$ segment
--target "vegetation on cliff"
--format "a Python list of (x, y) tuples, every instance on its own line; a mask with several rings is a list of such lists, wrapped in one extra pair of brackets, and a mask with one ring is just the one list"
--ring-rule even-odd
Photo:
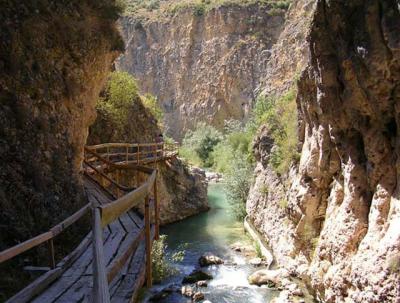
[[(90, 131), (89, 143), (112, 142), (118, 142), (125, 139), (128, 142), (145, 140), (146, 139), (153, 141), (160, 131), (159, 128), (163, 114), (161, 109), (153, 96), (147, 93), (145, 96), (140, 96), (137, 83), (133, 76), (125, 72), (112, 72), (109, 76), (108, 81), (96, 105), (97, 113), (97, 118), (95, 123), (91, 126)], [(141, 117), (141, 119), (131, 119), (137, 116)], [(141, 128), (144, 132), (138, 132)]]
[(158, 11), (158, 13), (166, 15), (175, 15), (180, 11), (189, 9), (192, 10), (194, 15), (201, 16), (211, 9), (226, 6), (234, 5), (238, 6), (261, 5), (269, 6), (273, 10), (286, 10), (289, 6), (292, 0), (124, 0), (126, 8), (126, 13), (129, 15), (149, 15), (150, 12), (154, 11)]

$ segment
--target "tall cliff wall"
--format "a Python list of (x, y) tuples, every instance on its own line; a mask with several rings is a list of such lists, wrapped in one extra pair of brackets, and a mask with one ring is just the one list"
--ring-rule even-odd
[[(400, 20), (399, 3), (391, 0), (361, 1), (320, 0), (314, 3), (310, 1), (297, 1), (297, 5), (312, 5), (311, 26), (305, 30), (307, 42), (301, 52), (306, 52), (308, 59), (302, 65), (302, 72), (297, 83), (298, 95), (300, 164), (294, 164), (286, 176), (278, 176), (269, 165), (269, 153), (274, 144), (266, 126), (255, 141), (255, 149), (258, 160), (256, 181), (251, 191), (247, 206), (250, 219), (268, 241), (279, 265), (286, 267), (294, 274), (304, 279), (324, 302), (398, 302), (400, 295), (400, 213), (398, 175), (399, 156), (400, 44)], [(289, 29), (296, 22), (295, 18), (287, 21)], [(265, 195), (262, 186), (267, 186), (272, 189)]]
[(94, 104), (112, 62), (123, 47), (123, 42), (114, 25), (118, 16), (118, 9), (113, 1), (25, 1), (12, 1), (2, 0), (1, 4), (0, 17), (0, 196), (0, 250), (31, 237), (58, 222), (86, 203), (82, 193), (81, 179), (79, 174), (88, 127), (95, 117)]
[(165, 112), (165, 123), (167, 133), (176, 139), (182, 139), (186, 130), (191, 129), (200, 121), (205, 121), (221, 129), (226, 119), (234, 118), (240, 120), (246, 119), (255, 98), (254, 91), (264, 76), (271, 49), (282, 29), (284, 10), (274, 9), (269, 5), (254, 4), (245, 6), (231, 4), (214, 8), (202, 14), (195, 14), (192, 8), (183, 9), (176, 14), (153, 19), (143, 20), (136, 17), (126, 17), (121, 22), (125, 40), (127, 45), (127, 51), (116, 63), (117, 68), (131, 73), (138, 79), (143, 92), (149, 92), (158, 97), (159, 102)]

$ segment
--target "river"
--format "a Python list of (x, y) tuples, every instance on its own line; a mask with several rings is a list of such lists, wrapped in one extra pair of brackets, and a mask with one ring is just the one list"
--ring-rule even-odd
[[(230, 245), (238, 241), (242, 243), (251, 245), (251, 241), (244, 233), (243, 224), (235, 219), (230, 210), (222, 184), (210, 184), (208, 190), (209, 203), (211, 208), (208, 212), (200, 214), (162, 228), (161, 233), (167, 235), (168, 252), (173, 253), (185, 245), (185, 257), (183, 261), (174, 264), (179, 273), (163, 282), (162, 285), (155, 285), (151, 291), (157, 291), (172, 283), (180, 283), (183, 277), (197, 267), (199, 257), (205, 253), (211, 253), (229, 261), (236, 263), (238, 265), (224, 265), (212, 266), (203, 270), (213, 275), (214, 279), (210, 281), (207, 288), (199, 288), (205, 295), (205, 299), (215, 303), (266, 303), (279, 294), (275, 291), (265, 288), (249, 285), (247, 278), (250, 273), (254, 272), (255, 268), (247, 263), (245, 257), (231, 249)], [(183, 297), (179, 294), (172, 294), (161, 302), (172, 303), (188, 302), (188, 299)]]

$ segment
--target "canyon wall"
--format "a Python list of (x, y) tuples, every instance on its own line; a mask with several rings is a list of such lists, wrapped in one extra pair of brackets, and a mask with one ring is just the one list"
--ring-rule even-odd
[[(286, 175), (276, 175), (269, 162), (270, 152), (274, 145), (267, 126), (262, 128), (254, 144), (257, 160), (256, 179), (247, 203), (249, 219), (266, 239), (276, 259), (277, 265), (288, 268), (290, 272), (306, 281), (318, 297), (325, 302), (399, 302), (400, 294), (400, 230), (399, 175), (399, 153), (400, 47), (400, 20), (399, 3), (393, 0), (315, 1), (299, 0), (292, 8), (309, 7), (309, 25), (299, 29), (306, 38), (306, 43), (299, 43), (294, 49), (294, 57), (305, 53), (307, 59), (301, 63), (298, 81), (292, 80), (297, 88), (298, 121), (300, 162), (294, 164)], [(299, 21), (293, 14), (287, 21), (285, 28), (294, 28)], [(282, 84), (275, 92), (285, 91), (285, 81), (279, 80), (275, 83)], [(284, 44), (288, 31), (284, 30), (279, 40)], [(270, 91), (274, 80), (265, 84), (265, 91)], [(270, 73), (284, 68), (278, 64)], [(265, 194), (264, 186), (271, 189)]]
[[(158, 195), (160, 202), (160, 220), (161, 224), (171, 223), (199, 213), (208, 210), (207, 185), (204, 171), (193, 167), (189, 167), (178, 158), (173, 158), (157, 164), (158, 174), (157, 185)], [(99, 111), (95, 123), (91, 126), (88, 140), (88, 144), (98, 144), (108, 142), (122, 142), (143, 143), (154, 142), (161, 132), (156, 120), (152, 114), (143, 105), (140, 96), (136, 96), (130, 106), (126, 121), (118, 121), (123, 123), (122, 131), (116, 132), (121, 126), (114, 125), (110, 119)]]
[(247, 117), (256, 97), (254, 92), (261, 79), (265, 76), (266, 66), (270, 56), (270, 49), (277, 39), (281, 30), (284, 19), (284, 10), (275, 8), (270, 5), (254, 4), (248, 5), (226, 4), (197, 15), (192, 8), (182, 9), (175, 14), (144, 18), (137, 16), (126, 17), (121, 20), (121, 25), (128, 52), (119, 58), (116, 65), (117, 69), (127, 71), (138, 79), (142, 92), (149, 92), (156, 96), (165, 113), (165, 121), (166, 133), (179, 141), (188, 129), (193, 129), (197, 122), (204, 121), (220, 129), (224, 127), (224, 121), (231, 118), (244, 121)]
[(86, 141), (88, 127), (95, 117), (94, 105), (112, 62), (123, 48), (123, 42), (115, 26), (120, 11), (113, 1), (93, 1), (83, 0), (66, 2), (50, 1), (2, 1), (0, 13), (0, 205), (0, 250), (16, 244), (45, 230), (66, 217), (86, 203), (81, 182), (80, 170), (83, 157), (83, 147)]

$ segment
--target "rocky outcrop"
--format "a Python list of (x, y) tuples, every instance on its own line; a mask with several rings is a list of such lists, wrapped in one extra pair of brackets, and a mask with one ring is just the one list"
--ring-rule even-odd
[(117, 69), (128, 71), (138, 79), (142, 92), (149, 92), (158, 97), (159, 102), (165, 112), (166, 133), (178, 140), (182, 138), (187, 130), (192, 128), (200, 121), (205, 121), (220, 129), (224, 126), (224, 120), (232, 118), (239, 120), (246, 119), (255, 99), (254, 90), (265, 75), (266, 66), (269, 60), (271, 47), (276, 41), (282, 28), (284, 11), (261, 2), (249, 5), (226, 4), (197, 15), (191, 8), (181, 10), (176, 14), (145, 20), (139, 16), (127, 17), (121, 21), (124, 36), (127, 46), (127, 52), (116, 62)]
[(160, 193), (161, 208), (160, 211), (160, 220), (162, 224), (172, 223), (197, 214), (209, 210), (207, 194), (207, 183), (205, 180), (205, 172), (199, 168), (187, 166), (180, 158), (173, 158), (164, 163), (160, 163), (158, 167), (161, 178), (159, 178), (158, 185), (158, 189)]
[[(167, 161), (157, 163), (158, 173), (157, 183), (158, 195), (160, 198), (160, 220), (161, 224), (171, 223), (199, 213), (208, 210), (207, 185), (205, 173), (203, 170), (186, 165), (180, 158), (172, 158)], [(106, 142), (122, 142), (143, 143), (154, 142), (161, 132), (156, 120), (148, 110), (143, 105), (140, 97), (136, 96), (128, 110), (127, 120), (123, 122), (122, 127), (114, 125), (114, 122), (101, 112), (99, 112), (95, 123), (91, 126), (88, 141), (89, 144), (98, 144)], [(117, 127), (120, 131), (116, 132)]]
[[(308, 59), (298, 80), (299, 140), (302, 152), (300, 163), (293, 166), (287, 175), (279, 176), (270, 168), (268, 155), (274, 143), (265, 128), (254, 143), (258, 160), (256, 182), (252, 189), (247, 205), (249, 215), (255, 225), (268, 241), (279, 265), (288, 268), (291, 273), (302, 278), (324, 302), (397, 302), (400, 295), (399, 269), (400, 259), (400, 218), (398, 178), (399, 149), (400, 51), (400, 13), (397, 1), (320, 1), (312, 9), (312, 23), (307, 35)], [(265, 195), (262, 186), (274, 188)], [(298, 1), (298, 5), (307, 5), (307, 1)]]
[(71, 3), (52, 1), (2, 1), (0, 15), (0, 206), (0, 250), (36, 235), (63, 219), (86, 203), (81, 185), (80, 170), (89, 125), (93, 122), (95, 116), (94, 105), (112, 62), (123, 47), (123, 42), (115, 28), (114, 24), (118, 16), (118, 9), (113, 1), (83, 1)]

